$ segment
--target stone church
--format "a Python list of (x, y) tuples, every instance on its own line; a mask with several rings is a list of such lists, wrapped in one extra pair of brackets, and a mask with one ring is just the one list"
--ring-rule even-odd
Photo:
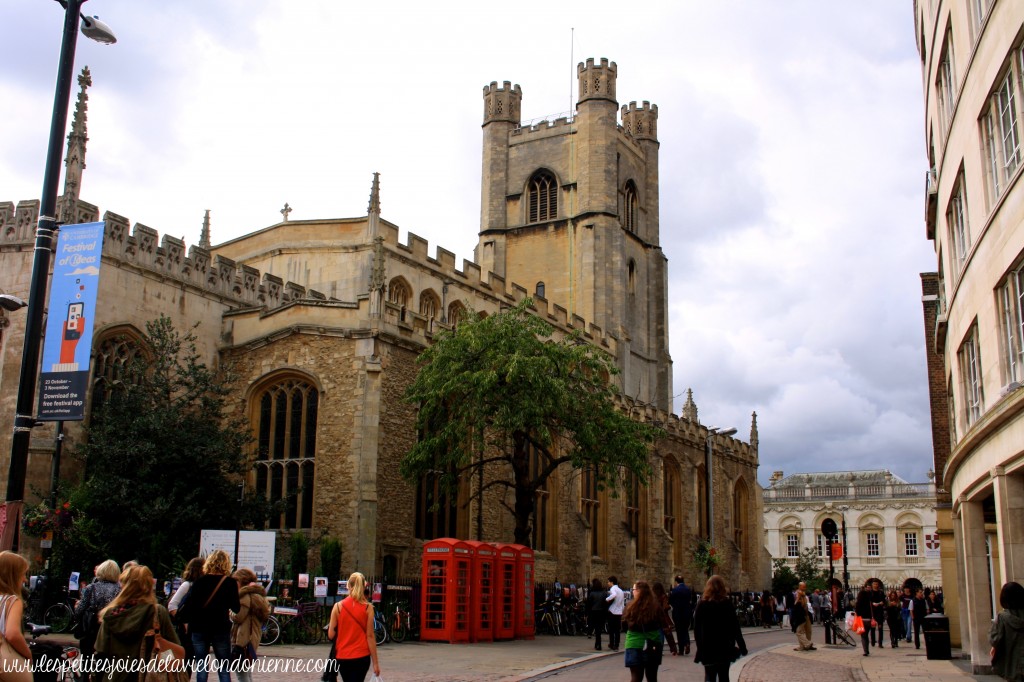
[[(343, 569), (390, 575), (417, 574), (425, 541), (439, 536), (511, 542), (513, 521), (495, 496), (479, 509), (468, 500), (475, 481), (467, 481), (456, 499), (440, 499), (434, 480), (404, 481), (397, 464), (416, 439), (415, 408), (402, 397), (416, 373), (416, 357), (439, 331), (456, 325), (472, 311), (490, 315), (530, 295), (537, 313), (563, 334), (575, 330), (616, 360), (623, 412), (665, 430), (651, 450), (653, 477), (645, 486), (625, 471), (617, 495), (599, 489), (592, 475), (564, 466), (537, 495), (532, 531), (539, 580), (583, 580), (610, 575), (667, 580), (676, 572), (695, 578), (690, 556), (697, 539), (713, 535), (728, 583), (736, 589), (765, 587), (770, 563), (763, 541), (762, 492), (757, 482), (757, 423), (753, 416), (748, 441), (715, 434), (699, 422), (690, 391), (679, 416), (673, 413), (672, 367), (668, 339), (667, 259), (660, 246), (657, 105), (618, 105), (616, 63), (591, 59), (578, 65), (578, 100), (574, 116), (523, 127), (520, 120), (522, 89), (508, 82), (484, 86), (481, 221), (474, 260), (457, 264), (453, 253), (411, 234), (400, 243), (399, 228), (382, 217), (380, 178), (374, 173), (365, 217), (287, 220), (214, 246), (208, 212), (198, 245), (191, 245), (107, 210), (92, 359), (92, 392), (98, 394), (140, 346), (145, 323), (164, 313), (182, 330), (198, 323), (199, 349), (209, 365), (231, 362), (238, 377), (235, 408), (249, 420), (254, 438), (247, 492), (286, 502), (284, 511), (267, 525), (285, 537), (297, 532), (343, 540)], [(0, 202), (0, 292), (28, 297), (38, 201)], [(66, 186), (60, 204), (64, 223), (100, 221), (99, 209), (79, 198), (85, 159), (88, 73), (84, 73), (68, 146)], [(12, 425), (24, 328), (24, 311), (0, 316), (0, 423)], [(54, 447), (53, 424), (34, 429), (29, 465), (29, 490), (47, 490)], [(11, 430), (0, 430), (1, 472), (7, 472)], [(67, 423), (64, 431), (71, 443), (82, 437), (79, 423)], [(705, 448), (712, 442), (713, 468), (707, 470)], [(82, 475), (65, 461), (64, 478)]]

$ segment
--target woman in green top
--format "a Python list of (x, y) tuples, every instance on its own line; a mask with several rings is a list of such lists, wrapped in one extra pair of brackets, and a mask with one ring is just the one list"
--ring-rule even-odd
[(625, 664), (630, 670), (631, 682), (640, 682), (645, 679), (649, 682), (657, 682), (657, 676), (662, 657), (662, 632), (664, 612), (647, 581), (636, 581), (632, 589), (633, 599), (623, 614), (622, 621), (626, 632), (625, 643)]

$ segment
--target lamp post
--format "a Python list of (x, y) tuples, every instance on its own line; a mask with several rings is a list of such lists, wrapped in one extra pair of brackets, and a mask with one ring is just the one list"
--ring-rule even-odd
[(33, 416), (47, 284), (54, 235), (57, 228), (56, 209), (62, 150), (73, 78), (78, 19), (82, 18), (82, 33), (102, 44), (113, 44), (117, 40), (107, 26), (95, 18), (84, 17), (80, 10), (85, 0), (57, 0), (65, 9), (65, 18), (40, 205), (28, 302), (27, 317), (16, 407), (4, 512), (6, 520), (0, 540), (0, 549), (15, 549), (23, 502), (31, 429), (37, 422)]
[(714, 535), (713, 512), (714, 507), (713, 484), (713, 462), (712, 458), (713, 450), (713, 439), (717, 436), (731, 436), (738, 432), (736, 428), (719, 429), (718, 427), (709, 427), (705, 443), (706, 490), (705, 501), (705, 510), (708, 527), (708, 541), (711, 546), (714, 547)]

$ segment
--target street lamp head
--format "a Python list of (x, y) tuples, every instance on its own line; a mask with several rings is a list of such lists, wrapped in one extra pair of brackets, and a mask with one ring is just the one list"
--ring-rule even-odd
[(6, 311), (13, 312), (27, 306), (27, 302), (20, 298), (9, 294), (0, 294), (0, 308)]
[(83, 14), (81, 17), (81, 30), (82, 34), (91, 39), (102, 44), (109, 45), (117, 43), (116, 37), (110, 27), (100, 20), (96, 16), (88, 17)]
[(726, 436), (731, 436), (737, 433), (737, 428), (733, 427), (719, 431), (717, 435)]

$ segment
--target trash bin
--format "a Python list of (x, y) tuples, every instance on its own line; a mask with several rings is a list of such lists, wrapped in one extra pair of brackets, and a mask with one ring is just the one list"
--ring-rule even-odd
[(951, 660), (951, 647), (948, 617), (942, 614), (933, 614), (925, 617), (922, 624), (925, 639), (927, 659), (932, 660)]

